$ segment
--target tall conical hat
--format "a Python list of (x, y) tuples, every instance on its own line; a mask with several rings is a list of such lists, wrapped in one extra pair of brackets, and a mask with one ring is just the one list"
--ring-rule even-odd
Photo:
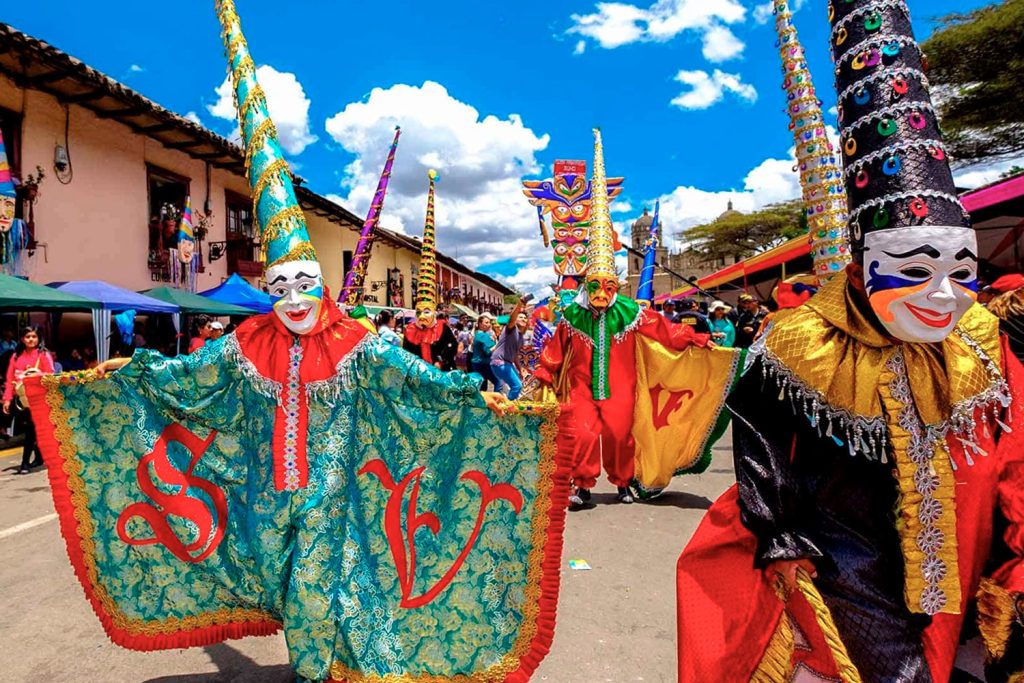
[(649, 306), (654, 298), (654, 280), (657, 250), (659, 243), (660, 199), (656, 203), (653, 221), (644, 242), (644, 260), (638, 283), (637, 291), (635, 299)]
[(971, 227), (969, 218), (958, 198), (931, 99), (921, 50), (914, 37), (908, 8), (903, 0), (833, 0), (829, 5), (832, 53), (834, 58), (845, 175), (849, 199), (851, 244), (856, 255), (862, 251), (866, 233), (917, 226)]
[(356, 306), (362, 299), (364, 281), (380, 216), (382, 211), (401, 130), (396, 126), (393, 140), (368, 213), (363, 225), (358, 243), (352, 259), (349, 271), (346, 275), (339, 301), (349, 306)]
[(603, 153), (603, 147), (600, 129), (594, 128), (593, 132), (594, 136), (594, 164), (592, 174), (591, 222), (587, 255), (587, 277), (600, 276), (617, 277), (614, 255), (615, 234), (610, 214), (610, 205)]
[(316, 254), (307, 231), (305, 219), (296, 197), (288, 165), (278, 140), (276, 129), (269, 115), (266, 98), (256, 78), (256, 67), (247, 46), (233, 0), (217, 0), (217, 9), (228, 56), (245, 155), (247, 175), (254, 200), (254, 212), (261, 231), (261, 239), (266, 268), (289, 261), (316, 261)]
[(417, 309), (425, 307), (437, 310), (437, 278), (434, 207), (435, 199), (435, 183), (438, 179), (438, 173), (431, 169), (428, 173), (429, 184), (424, 232), (422, 237), (420, 259), (417, 284), (416, 305)]
[(776, 0), (774, 8), (778, 41), (784, 79), (783, 87), (787, 93), (787, 110), (796, 148), (796, 157), (800, 175), (804, 208), (808, 223), (815, 274), (821, 285), (843, 270), (851, 258), (847, 228), (847, 197), (839, 160), (833, 145), (827, 136), (821, 106), (806, 62), (804, 50), (792, 21), (792, 16), (787, 0)]

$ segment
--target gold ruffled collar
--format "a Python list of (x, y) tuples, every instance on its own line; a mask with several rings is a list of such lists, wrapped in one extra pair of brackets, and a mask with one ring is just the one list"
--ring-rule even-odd
[(1001, 371), (1001, 355), (997, 319), (980, 306), (972, 306), (949, 337), (940, 344), (913, 344), (894, 341), (882, 334), (858, 307), (844, 274), (840, 274), (807, 303), (776, 322), (763, 341), (762, 356), (765, 373), (777, 383), (780, 399), (788, 398), (828, 435), (844, 441), (850, 450), (885, 460), (886, 434), (883, 399), (880, 391), (888, 364), (898, 352), (903, 358), (915, 407), (924, 425), (936, 433), (956, 435), (974, 453), (977, 448), (972, 437), (975, 411), (982, 407), (997, 420), (1000, 409), (1009, 405), (1009, 391)]

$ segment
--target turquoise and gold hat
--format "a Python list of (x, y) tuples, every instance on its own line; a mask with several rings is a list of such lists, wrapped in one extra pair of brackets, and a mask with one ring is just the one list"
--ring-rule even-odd
[(257, 81), (255, 64), (249, 52), (233, 0), (217, 0), (217, 11), (228, 56), (245, 155), (247, 175), (254, 199), (254, 212), (261, 231), (265, 268), (291, 261), (317, 261), (316, 254), (308, 234), (305, 219), (296, 197), (288, 164), (284, 157), (273, 122), (269, 115), (265, 94)]

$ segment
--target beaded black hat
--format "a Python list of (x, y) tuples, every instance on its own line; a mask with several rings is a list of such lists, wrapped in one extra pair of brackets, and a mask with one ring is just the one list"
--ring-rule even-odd
[(924, 56), (913, 34), (909, 11), (903, 0), (831, 0), (828, 9), (832, 29), (830, 39), (835, 68), (842, 152), (849, 207), (849, 230), (852, 248), (856, 255), (863, 251), (865, 233), (914, 226), (944, 226), (971, 228), (969, 217), (958, 198), (929, 90)]

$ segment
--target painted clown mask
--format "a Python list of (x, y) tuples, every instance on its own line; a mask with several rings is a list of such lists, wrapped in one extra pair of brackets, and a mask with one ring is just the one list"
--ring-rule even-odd
[(267, 269), (266, 276), (269, 292), (275, 313), (289, 331), (297, 335), (308, 334), (313, 330), (320, 315), (324, 290), (320, 265), (314, 261), (292, 261), (274, 265)]
[(977, 245), (975, 231), (961, 227), (909, 227), (868, 233), (865, 237), (863, 257), (866, 290), (873, 311), (890, 336), (906, 342), (933, 343), (944, 340), (977, 298)]
[(585, 287), (589, 303), (591, 308), (596, 311), (600, 311), (608, 308), (613, 303), (619, 288), (619, 282), (617, 277), (612, 277), (604, 275), (595, 275), (587, 278)]
[(178, 247), (178, 254), (181, 262), (187, 264), (192, 262), (195, 252), (195, 242), (189, 239), (183, 238), (179, 240)]
[(0, 195), (0, 233), (6, 233), (11, 229), (15, 217), (16, 205), (16, 201), (14, 197), (4, 195)]
[(421, 329), (430, 329), (436, 323), (436, 311), (431, 307), (425, 305), (421, 305), (416, 307), (416, 326)]
[(578, 275), (584, 272), (586, 265), (589, 228), (581, 225), (563, 226), (556, 225), (552, 241), (554, 252), (554, 260), (557, 272), (563, 276), (571, 276)]

